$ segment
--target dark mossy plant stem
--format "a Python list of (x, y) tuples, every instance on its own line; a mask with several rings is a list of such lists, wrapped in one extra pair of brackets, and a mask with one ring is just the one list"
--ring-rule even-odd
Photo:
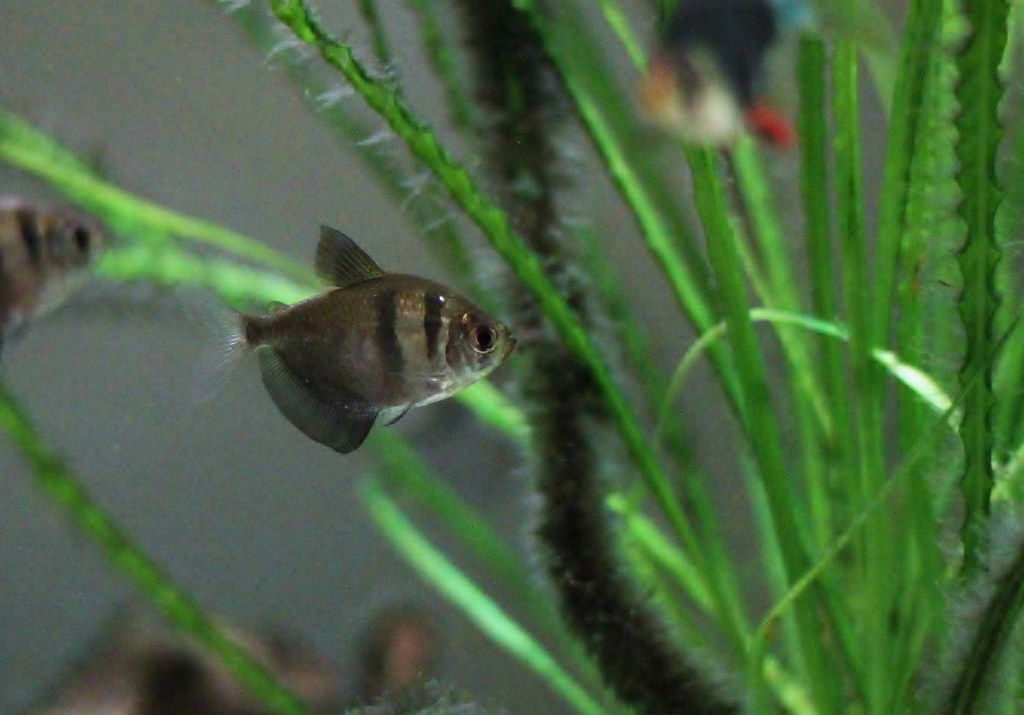
[[(534, 438), (538, 490), (542, 499), (537, 532), (546, 553), (546, 564), (570, 627), (581, 638), (617, 696), (643, 713), (730, 713), (738, 708), (724, 701), (666, 635), (668, 631), (618, 563), (599, 479), (601, 455), (596, 430), (610, 419), (589, 368), (552, 337), (537, 340), (521, 350), (523, 392), (528, 401)], [(480, 3), (469, 0), (461, 3), (478, 82), (477, 97), (490, 116), (480, 131), (486, 142), (488, 165), (504, 208), (525, 241), (543, 260), (546, 272), (585, 326), (593, 324), (594, 303), (589, 285), (580, 280), (559, 221), (558, 192), (565, 180), (557, 165), (554, 141), (569, 102), (528, 18), (507, 2)], [(515, 306), (520, 328), (543, 334), (544, 316), (535, 300), (524, 294)]]
[[(1024, 605), (1024, 544), (1022, 544), (1010, 564), (996, 576), (995, 587), (985, 606), (965, 657), (955, 678), (953, 689), (941, 712), (950, 715), (983, 712), (990, 686), (997, 678), (995, 672), (1002, 661)], [(986, 576), (986, 582), (992, 577)]]

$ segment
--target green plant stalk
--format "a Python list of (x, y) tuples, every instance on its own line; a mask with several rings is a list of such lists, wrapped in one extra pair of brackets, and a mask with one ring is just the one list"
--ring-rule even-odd
[[(651, 182), (658, 175), (642, 152), (627, 152), (630, 134), (623, 113), (613, 111), (621, 105), (624, 90), (617, 89), (613, 74), (600, 61), (602, 54), (586, 33), (586, 20), (573, 1), (546, 5), (542, 12), (533, 0), (519, 0), (517, 6), (529, 14), (578, 109), (594, 145), (639, 224), (647, 247), (665, 272), (685, 313), (698, 332), (703, 332), (713, 319), (707, 299), (711, 289), (704, 287), (704, 273), (697, 273), (695, 267), (705, 265), (684, 222), (664, 220), (679, 203), (677, 195), (664, 193), (667, 182)], [(707, 574), (721, 614), (732, 614), (725, 625), (734, 644), (744, 643), (747, 630), (733, 564), (726, 558), (724, 546), (718, 542), (708, 545), (708, 554), (718, 554), (717, 567)], [(742, 412), (738, 379), (727, 352), (715, 350), (710, 357), (734, 414)], [(606, 9), (605, 13), (613, 30), (621, 39), (637, 69), (642, 71), (645, 61), (622, 16)], [(681, 236), (687, 261), (676, 254), (670, 230)], [(705, 528), (703, 536), (714, 539), (718, 530)], [(687, 488), (696, 487), (691, 478), (687, 480)], [(688, 288), (693, 278), (701, 281)]]
[(964, 549), (964, 569), (970, 571), (977, 567), (993, 484), (992, 459), (993, 440), (991, 419), (995, 401), (992, 391), (991, 357), (995, 342), (993, 321), (999, 304), (995, 283), (995, 272), (1002, 252), (995, 241), (995, 217), (1000, 197), (995, 168), (996, 157), (1002, 133), (998, 117), (998, 105), (1003, 93), (997, 70), (1006, 44), (1007, 1), (1003, 0), (978, 0), (965, 5), (963, 10), (971, 29), (966, 45), (956, 57), (960, 75), (955, 94), (962, 109), (956, 123), (959, 135), (956, 152), (960, 166), (959, 183), (963, 195), (958, 211), (967, 228), (967, 235), (959, 260), (964, 286), (959, 306), (967, 344), (960, 383), (980, 365), (990, 365), (985, 379), (974, 388), (965, 403), (964, 422), (961, 432), (965, 456), (965, 471), (961, 485), (964, 504), (964, 515), (961, 532)]
[(604, 709), (577, 683), (565, 672), (543, 647), (498, 607), (495, 603), (419, 533), (393, 501), (386, 494), (378, 482), (371, 479), (360, 483), (360, 495), (373, 521), (394, 547), (423, 578), (442, 595), (459, 608), (485, 635), (525, 664), (578, 712), (590, 714), (605, 713)]
[(378, 112), (407, 144), (410, 150), (432, 170), (454, 199), (478, 225), (521, 283), (532, 294), (567, 346), (590, 370), (618, 426), (623, 440), (660, 508), (664, 511), (672, 526), (689, 549), (696, 549), (696, 544), (690, 527), (655, 456), (645, 442), (642, 431), (625, 398), (591, 340), (571, 309), (546, 277), (539, 262), (511, 227), (505, 213), (478, 190), (468, 173), (451, 159), (432, 132), (415, 119), (392, 89), (373, 80), (356, 60), (348, 47), (327, 34), (313, 18), (301, 0), (270, 0), (272, 10), (302, 41), (315, 46), (326, 62), (342, 72), (371, 108)]
[(609, 509), (623, 518), (624, 532), (648, 561), (668, 573), (696, 604), (706, 613), (712, 613), (715, 606), (714, 599), (699, 568), (682, 552), (670, 543), (649, 518), (635, 510), (621, 494), (610, 494), (606, 501)]
[(297, 697), (275, 681), (269, 671), (220, 630), (195, 601), (181, 591), (159, 567), (95, 504), (63, 462), (39, 437), (29, 418), (4, 385), (0, 382), (0, 424), (30, 467), (40, 490), (65, 511), (79, 530), (90, 536), (113, 567), (134, 583), (169, 621), (215, 655), (241, 685), (274, 712), (290, 715), (303, 715), (309, 712)]
[(684, 488), (699, 528), (701, 537), (706, 545), (702, 555), (705, 565), (705, 576), (715, 597), (716, 607), (720, 625), (728, 637), (735, 657), (740, 664), (748, 655), (748, 645), (752, 626), (743, 601), (738, 574), (725, 544), (720, 521), (712, 505), (704, 475), (700, 473), (686, 475)]
[[(924, 404), (936, 412), (945, 413), (952, 401), (935, 379), (922, 370), (905, 362), (892, 351), (876, 349), (872, 352), (873, 359), (893, 377), (901, 383)], [(788, 324), (839, 342), (849, 342), (849, 332), (841, 326), (806, 315), (762, 308), (754, 308), (749, 311), (750, 321)], [(671, 380), (666, 397), (666, 404), (670, 404), (673, 398), (680, 392), (685, 378), (714, 341), (720, 340), (727, 334), (728, 326), (724, 321), (717, 324), (693, 343), (678, 363)], [(950, 422), (951, 431), (956, 434), (961, 414), (954, 413)], [(658, 424), (667, 419), (667, 412), (663, 410)]]
[[(422, 195), (404, 201), (401, 213), (408, 218), (415, 231), (425, 234), (428, 245), (458, 277), (467, 282), (468, 292), (479, 305), (492, 314), (499, 312), (490, 291), (484, 289), (475, 271), (465, 240), (455, 223), (444, 218), (447, 207), (432, 196), (428, 199)], [(371, 128), (351, 114), (340, 99), (320, 100), (338, 90), (326, 83), (306, 62), (283, 62), (284, 75), (294, 84), (303, 88), (305, 95), (314, 97), (315, 116), (331, 128), (346, 147), (357, 146), (372, 132)], [(382, 192), (391, 197), (399, 197), (410, 193), (404, 182), (407, 175), (405, 170), (387, 154), (366, 148), (355, 153), (361, 160), (365, 176), (372, 177), (381, 188)], [(236, 10), (231, 17), (261, 51), (268, 51), (280, 40), (269, 28), (272, 21), (266, 21), (262, 9), (257, 11), (254, 6)]]
[(213, 223), (180, 215), (151, 202), (135, 197), (92, 175), (79, 166), (53, 160), (57, 146), (47, 137), (19, 119), (5, 112), (0, 112), (0, 156), (12, 164), (43, 178), (86, 208), (101, 213), (116, 213), (142, 225), (164, 233), (179, 235), (272, 267), (291, 277), (305, 282), (311, 280), (312, 273), (310, 269), (284, 257), (272, 249)]
[(651, 553), (633, 539), (633, 533), (624, 532), (619, 535), (617, 548), (623, 561), (640, 588), (647, 594), (646, 599), (662, 613), (666, 627), (674, 630), (674, 638), (690, 649), (707, 649), (709, 632), (707, 628), (697, 624), (693, 616), (685, 607), (684, 599), (679, 597), (679, 593), (666, 578), (672, 576), (655, 561)]
[[(596, 290), (607, 311), (610, 322), (614, 325), (624, 360), (642, 388), (652, 413), (660, 409), (664, 401), (666, 383), (664, 377), (655, 366), (649, 346), (647, 331), (638, 323), (622, 291), (622, 283), (615, 267), (589, 227), (583, 227), (576, 232), (581, 248), (579, 257), (594, 282)], [(665, 434), (665, 442), (679, 466), (685, 470), (692, 462), (693, 455), (681, 420), (670, 424)]]
[[(801, 302), (796, 289), (797, 281), (793, 274), (791, 260), (787, 254), (788, 244), (783, 238), (780, 227), (781, 223), (772, 203), (771, 193), (753, 139), (744, 135), (729, 156), (730, 164), (742, 202), (743, 207), (767, 270), (769, 288), (760, 295), (766, 307), (787, 310), (799, 310)], [(833, 420), (813, 368), (813, 362), (800, 335), (784, 328), (778, 334), (790, 363), (796, 393), (801, 393), (810, 406), (820, 426), (823, 438), (828, 442), (835, 438)]]
[[(1004, 101), (1006, 159), (1002, 166), (1001, 182), (1004, 194), (996, 219), (996, 239), (1000, 246), (1012, 246), (1024, 232), (1024, 120), (1024, 115), (1017, 113), (1017, 121), (1010, 121), (1012, 108), (1009, 102)], [(1014, 395), (1024, 393), (1024, 331), (1018, 331), (1012, 337), (999, 363), (996, 387), (996, 393)], [(1024, 400), (1002, 400), (997, 405), (994, 433), (997, 451), (1004, 452), (1024, 440)], [(1024, 66), (1021, 38), (1024, 34), (1024, 16), (1019, 3), (1011, 6), (1010, 29), (1004, 76), (1021, 76)], [(1024, 301), (1024, 293), (1020, 286), (1020, 274), (1013, 261), (1001, 261), (999, 268), (1003, 278), (999, 285), (1008, 307), (1011, 301), (1020, 306)], [(1015, 54), (1011, 47), (1017, 45)]]
[(526, 448), (529, 442), (530, 427), (527, 419), (522, 410), (492, 383), (486, 380), (481, 380), (457, 392), (455, 397), (474, 413), (481, 423), (491, 427), (506, 435), (520, 446)]
[[(797, 79), (799, 98), (797, 125), (801, 146), (799, 184), (805, 227), (804, 236), (809, 271), (811, 304), (814, 314), (830, 321), (837, 316), (834, 288), (836, 284), (831, 236), (829, 150), (827, 134), (825, 78), (825, 47), (820, 37), (804, 35), (800, 37)], [(821, 446), (825, 459), (819, 478), (825, 489), (835, 491), (838, 484), (851, 483), (853, 475), (849, 469), (848, 439), (839, 436), (852, 434), (845, 398), (847, 384), (840, 351), (833, 341), (819, 340), (820, 379), (834, 424), (833, 438)], [(842, 504), (833, 504), (831, 499), (821, 497), (821, 489), (809, 492), (815, 541), (820, 547), (831, 541), (838, 512), (842, 511)]]
[[(268, 301), (296, 302), (317, 293), (318, 284), (311, 270), (304, 268), (278, 275), (239, 265), (234, 261), (190, 253), (171, 240), (170, 235), (185, 227), (202, 225), (214, 236), (231, 235), (231, 244), (220, 248), (278, 270), (291, 261), (281, 254), (246, 237), (213, 224), (169, 211), (115, 187), (92, 175), (88, 168), (39, 131), (0, 111), (0, 157), (47, 180), (134, 241), (104, 253), (95, 266), (96, 275), (113, 280), (144, 280), (166, 286), (194, 285), (213, 289), (231, 305), (265, 306)], [(482, 422), (503, 431), (516, 441), (525, 439), (527, 429), (524, 414), (488, 383), (483, 382), (456, 394), (455, 398), (475, 412)]]
[(874, 263), (874, 283), (873, 304), (875, 310), (873, 343), (881, 345), (888, 344), (897, 269), (899, 265), (912, 160), (919, 150), (918, 140), (926, 81), (933, 56), (929, 50), (938, 42), (942, 15), (942, 0), (911, 0), (904, 26), (899, 64), (891, 105), (881, 188), (879, 195), (878, 223)]
[[(772, 519), (767, 497), (756, 467), (749, 458), (744, 458), (741, 468), (754, 520), (760, 537), (759, 542), (765, 579), (779, 599), (790, 590), (777, 530)], [(768, 698), (769, 692), (763, 665), (768, 656), (765, 643), (757, 641), (758, 632), (754, 631), (750, 635), (747, 643), (748, 653), (745, 667), (746, 681), (751, 692), (751, 699), (756, 705), (754, 712), (769, 713), (774, 711)], [(832, 668), (837, 667), (828, 653), (821, 653), (816, 656), (828, 661), (821, 665)], [(792, 618), (782, 619), (785, 637), (792, 640), (788, 632), (793, 629), (786, 624)]]
[(379, 62), (386, 68), (392, 64), (392, 56), (384, 27), (377, 8), (376, 0), (358, 0), (358, 9), (371, 34), (371, 41), (374, 54)]
[[(765, 650), (770, 635), (781, 616), (795, 606), (800, 596), (809, 589), (816, 580), (822, 578), (827, 568), (843, 552), (849, 548), (858, 532), (868, 523), (874, 512), (878, 510), (931, 450), (938, 435), (946, 429), (964, 403), (967, 391), (962, 391), (931, 424), (909, 449), (900, 465), (880, 486), (837, 538), (800, 577), (794, 581), (789, 591), (772, 606), (758, 625), (751, 643), (751, 664), (759, 661)], [(977, 370), (968, 380), (969, 385), (982, 379), (983, 370)], [(1004, 345), (1009, 331), (997, 343), (997, 352)]]
[(409, 0), (417, 15), (422, 41), (430, 66), (444, 88), (448, 107), (454, 126), (461, 131), (466, 131), (472, 126), (474, 113), (464, 88), (460, 83), (457, 74), (456, 55), (451, 46), (445, 39), (437, 17), (437, 4), (431, 0)]
[[(855, 455), (858, 477), (853, 503), (862, 509), (885, 479), (884, 450), (882, 435), (882, 397), (884, 388), (881, 373), (872, 358), (874, 337), (863, 220), (863, 204), (860, 171), (857, 48), (849, 42), (839, 42), (833, 57), (833, 106), (837, 218), (842, 265), (841, 277), (850, 326), (850, 342), (856, 448), (850, 452)], [(892, 554), (893, 540), (898, 538), (891, 524), (880, 519), (865, 531), (861, 567), (862, 603), (866, 604), (862, 618), (865, 643), (860, 650), (868, 689), (865, 695), (867, 712), (880, 713), (889, 711), (893, 666), (888, 642), (887, 617), (893, 594), (898, 591), (900, 571), (896, 569)]]
[[(788, 372), (793, 401), (792, 405), (803, 458), (803, 488), (808, 502), (816, 507), (816, 513), (824, 513), (826, 519), (822, 525), (814, 521), (813, 528), (820, 532), (828, 529), (827, 484), (821, 477), (827, 455), (826, 447), (835, 441), (834, 423), (810, 353), (810, 347), (798, 329), (776, 322), (775, 328), (790, 368)], [(740, 198), (740, 208), (758, 248), (767, 273), (768, 284), (760, 289), (756, 281), (751, 281), (766, 307), (794, 311), (801, 307), (786, 242), (782, 237), (779, 218), (772, 205), (770, 191), (752, 138), (744, 136), (728, 156)], [(742, 244), (741, 234), (736, 231), (737, 241)]]
[[(903, 359), (918, 365), (939, 356), (960, 355), (961, 341), (951, 335), (957, 326), (948, 317), (955, 310), (954, 299), (932, 283), (952, 265), (954, 236), (960, 234), (954, 206), (958, 196), (955, 181), (954, 118), (957, 111), (953, 95), (951, 42), (947, 35), (944, 5), (941, 1), (912, 4), (906, 30), (912, 34), (917, 26), (928, 40), (914, 51), (906, 47), (902, 75), (916, 73), (913, 105), (906, 119), (917, 125), (902, 132), (910, 137), (904, 149), (912, 154), (895, 162), (907, 164), (898, 253), (893, 313), (900, 317), (894, 326), (895, 342)], [(934, 508), (933, 485), (942, 472), (953, 473), (958, 467), (936, 454), (929, 463), (922, 461), (908, 475), (893, 503), (892, 519), (908, 525), (902, 558), (903, 587), (898, 591), (894, 618), (904, 626), (893, 656), (896, 663), (917, 663), (930, 643), (943, 641), (945, 603), (940, 586), (946, 579), (944, 559), (939, 547), (938, 517)], [(905, 453), (931, 421), (926, 406), (897, 392), (896, 396), (897, 452)], [(916, 676), (911, 668), (903, 668), (895, 692), (910, 693)], [(885, 215), (879, 220), (879, 232), (884, 231)], [(937, 380), (947, 381), (947, 375), (935, 374)], [(883, 176), (882, 198), (887, 193)], [(957, 430), (962, 415), (955, 415)], [(936, 13), (936, 17), (925, 17), (921, 13)]]
[[(747, 300), (734, 239), (727, 215), (722, 188), (715, 169), (715, 156), (708, 150), (688, 151), (693, 177), (695, 204), (707, 236), (708, 256), (719, 287), (729, 329), (729, 339), (742, 390), (741, 424), (755, 456), (766, 493), (786, 572), (786, 582), (806, 568), (808, 557), (801, 539), (803, 527), (799, 522), (799, 512), (782, 454), (777, 422), (772, 411), (759, 346), (749, 317)], [(810, 604), (802, 603), (796, 610), (796, 628), (793, 657), (821, 703), (832, 703), (840, 691), (834, 673), (822, 668), (822, 660), (815, 654), (820, 645), (820, 625)]]
[(214, 290), (229, 306), (258, 306), (261, 310), (270, 300), (290, 303), (305, 299), (317, 293), (314, 287), (296, 282), (275, 273), (267, 272), (241, 265), (234, 261), (217, 257), (193, 254), (173, 244), (153, 245), (135, 243), (113, 249), (103, 254), (97, 259), (94, 270), (97, 276), (112, 281), (142, 281), (166, 287), (195, 286)]
[(445, 483), (442, 477), (428, 468), (406, 441), (387, 431), (381, 431), (374, 434), (368, 445), (379, 463), (382, 487), (394, 494), (409, 498), (428, 512), (465, 548), (470, 552), (475, 560), (503, 584), (505, 589), (524, 605), (532, 619), (558, 644), (562, 655), (585, 680), (588, 686), (595, 690), (604, 688), (601, 679), (592, 661), (586, 656), (560, 620), (549, 595), (541, 591), (536, 580), (521, 558), (512, 551), (488, 523)]
[[(562, 2), (539, 9), (533, 0), (517, 0), (514, 5), (529, 15), (577, 108), (594, 145), (604, 162), (607, 171), (639, 225), (646, 247), (665, 275), (682, 310), (698, 332), (702, 332), (713, 320), (709, 290), (703, 275), (694, 269), (702, 263), (690, 231), (682, 219), (669, 221), (669, 208), (678, 202), (678, 197), (665, 191), (665, 182), (651, 182), (655, 172), (648, 158), (629, 149), (629, 138), (636, 127), (626, 128), (627, 120), (619, 109), (625, 92), (617, 88), (612, 74), (600, 61), (602, 55), (586, 31), (586, 21), (575, 2)], [(734, 372), (724, 352), (713, 356), (713, 365), (735, 410), (738, 390)], [(676, 250), (679, 243), (689, 248), (684, 259)], [(642, 57), (634, 56), (638, 69), (643, 65)]]

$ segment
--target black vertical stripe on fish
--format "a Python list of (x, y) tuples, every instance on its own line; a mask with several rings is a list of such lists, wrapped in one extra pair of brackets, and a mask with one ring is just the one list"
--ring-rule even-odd
[(383, 291), (374, 297), (374, 305), (377, 315), (377, 328), (376, 333), (377, 345), (385, 370), (385, 374), (398, 376), (403, 373), (405, 361), (402, 348), (397, 333), (397, 290), (392, 289)]
[(437, 291), (428, 290), (425, 295), (425, 307), (423, 324), (426, 340), (426, 358), (432, 363), (438, 352), (439, 335), (442, 324), (441, 314), (445, 299)]
[(35, 215), (31, 210), (25, 209), (21, 209), (16, 212), (16, 220), (18, 224), (19, 232), (28, 253), (31, 263), (38, 264), (41, 262), (43, 249), (42, 240), (42, 236), (39, 230), (39, 226)]

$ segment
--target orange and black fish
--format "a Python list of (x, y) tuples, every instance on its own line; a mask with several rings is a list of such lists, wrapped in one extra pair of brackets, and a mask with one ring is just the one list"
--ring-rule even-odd
[(241, 315), (232, 338), (232, 351), (256, 350), (265, 387), (283, 414), (307, 436), (342, 453), (352, 452), (362, 443), (380, 414), (391, 425), (413, 407), (441, 400), (488, 374), (512, 351), (516, 342), (507, 327), (446, 286), (419, 277), (386, 273), (344, 233), (323, 226), (315, 260), (317, 274), (335, 289), (294, 305), (272, 304), (268, 315)]
[(763, 0), (680, 0), (671, 17), (640, 88), (640, 102), (651, 120), (684, 140), (715, 145), (731, 144), (745, 128), (776, 146), (787, 147), (793, 143), (795, 136), (790, 124), (783, 114), (769, 105), (760, 94), (765, 81), (765, 56), (779, 36), (780, 24), (796, 22), (791, 17), (801, 14), (801, 3)]
[(0, 196), (0, 340), (5, 341), (17, 333), (32, 319), (58, 306), (85, 276), (85, 269), (95, 257), (102, 244), (102, 235), (97, 223), (87, 216), (63, 209), (42, 209), (18, 198)]

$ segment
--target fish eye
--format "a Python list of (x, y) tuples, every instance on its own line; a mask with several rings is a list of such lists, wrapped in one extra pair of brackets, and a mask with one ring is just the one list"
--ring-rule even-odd
[(491, 351), (496, 347), (497, 339), (497, 332), (489, 326), (485, 325), (478, 325), (471, 329), (470, 334), (471, 345), (475, 351), (482, 353), (487, 353)]

